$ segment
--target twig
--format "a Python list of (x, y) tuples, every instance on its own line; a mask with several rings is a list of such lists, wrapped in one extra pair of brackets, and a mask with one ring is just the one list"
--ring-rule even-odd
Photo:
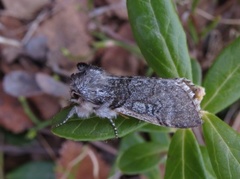
[(39, 26), (46, 18), (47, 20), (47, 17), (51, 16), (59, 12), (60, 12), (60, 10), (70, 3), (74, 1), (72, 0), (68, 0), (70, 1), (64, 1), (64, 3), (63, 3), (59, 6), (54, 7), (51, 11), (48, 9), (44, 9), (31, 24), (28, 31), (25, 35), (23, 39), (22, 40), (22, 44), (25, 45), (27, 44)]
[(120, 9), (118, 8), (123, 8), (127, 5), (125, 5), (125, 1), (123, 0), (118, 3), (112, 4), (107, 6), (99, 7), (101, 8), (96, 8), (91, 12), (89, 13), (89, 17), (92, 18), (94, 18), (95, 17), (103, 14), (110, 11), (111, 10)]
[(53, 161), (57, 160), (56, 159), (56, 157), (55, 153), (49, 144), (43, 136), (39, 135), (39, 138), (41, 143), (43, 147), (46, 151)]
[[(205, 11), (201, 10), (203, 9), (196, 8), (196, 13), (201, 16), (208, 20), (212, 20), (211, 21), (216, 19), (216, 17), (214, 17), (214, 16), (210, 14)], [(229, 25), (240, 25), (240, 19), (227, 19), (221, 18), (219, 22), (219, 23)]]
[(100, 26), (99, 28), (101, 32), (105, 33), (106, 34), (114, 39), (125, 43), (129, 45), (133, 45), (132, 46), (136, 44), (131, 41), (127, 39), (126, 39), (117, 33), (113, 31), (113, 30), (109, 28), (104, 26)]
[(99, 175), (99, 164), (97, 158), (94, 153), (95, 152), (91, 152), (93, 151), (89, 149), (88, 152), (88, 154), (92, 162), (93, 166), (93, 175), (95, 179), (96, 177), (96, 179), (100, 177), (98, 177)]
[(100, 149), (109, 153), (113, 155), (117, 155), (118, 151), (112, 147), (101, 142), (91, 142), (92, 145)]
[(231, 106), (224, 118), (224, 121), (228, 124), (230, 124), (230, 122), (234, 114), (236, 114), (236, 110), (237, 111), (239, 107), (239, 103), (235, 103), (235, 104)]
[(9, 45), (17, 47), (20, 47), (21, 45), (21, 43), (19, 41), (12, 39), (7, 38), (2, 36), (0, 36), (0, 44)]
[(41, 22), (43, 22), (49, 15), (50, 14), (48, 10), (43, 10), (37, 17), (30, 26), (29, 30), (28, 31), (25, 35), (23, 39), (22, 40), (22, 44), (25, 45), (27, 44), (35, 32), (39, 26)]
[[(237, 130), (239, 130), (240, 126), (240, 111), (234, 121), (233, 125), (232, 126), (233, 129)], [(238, 131), (238, 132), (239, 132), (240, 131)]]
[(194, 133), (198, 142), (200, 145), (204, 145), (205, 144), (203, 138), (202, 133), (199, 127), (197, 128), (193, 128), (192, 130)]
[(83, 146), (81, 152), (75, 159), (70, 162), (69, 163), (66, 170), (61, 178), (62, 179), (67, 179), (70, 173), (72, 168), (78, 164), (88, 155), (88, 151), (86, 150), (89, 150), (88, 146)]
[[(18, 147), (10, 145), (0, 145), (0, 152), (9, 153), (7, 154), (16, 155), (32, 154), (36, 154), (40, 155), (44, 154), (44, 155), (46, 154), (47, 155), (46, 151), (40, 146), (31, 146), (19, 147), (18, 145)], [(53, 149), (56, 154), (58, 153), (58, 149), (56, 148), (57, 149)]]

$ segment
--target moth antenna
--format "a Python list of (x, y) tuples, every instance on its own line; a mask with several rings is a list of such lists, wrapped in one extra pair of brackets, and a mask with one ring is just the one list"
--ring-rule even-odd
[(108, 118), (113, 128), (115, 134), (115, 138), (119, 138), (118, 133), (118, 131), (114, 122), (112, 119), (113, 118)]

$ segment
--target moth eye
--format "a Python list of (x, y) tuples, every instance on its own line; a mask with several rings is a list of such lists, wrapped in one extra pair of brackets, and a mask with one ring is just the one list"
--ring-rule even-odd
[(77, 92), (73, 91), (71, 93), (71, 98), (74, 99), (78, 99), (80, 96)]
[(73, 79), (74, 79), (75, 75), (76, 74), (71, 74), (70, 78)]
[(84, 72), (85, 70), (89, 65), (88, 65), (85, 63), (79, 63), (78, 62), (77, 67), (79, 71), (80, 72)]

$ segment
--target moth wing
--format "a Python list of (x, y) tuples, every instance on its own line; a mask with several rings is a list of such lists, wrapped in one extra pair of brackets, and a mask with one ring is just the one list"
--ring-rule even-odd
[(171, 79), (141, 78), (132, 79), (128, 86), (128, 91), (130, 91), (130, 94), (123, 105), (115, 109), (114, 110), (120, 113), (137, 118), (144, 121), (157, 125), (169, 126), (170, 127), (184, 128), (195, 127), (203, 123), (201, 119), (199, 103), (195, 97), (195, 92), (197, 87), (194, 86), (184, 79)]
[(122, 108), (118, 108), (114, 110), (122, 115), (130, 116), (146, 122), (157, 125), (160, 125), (158, 121), (151, 117), (146, 115), (141, 115), (138, 113), (137, 113), (134, 111), (124, 108), (120, 107)]

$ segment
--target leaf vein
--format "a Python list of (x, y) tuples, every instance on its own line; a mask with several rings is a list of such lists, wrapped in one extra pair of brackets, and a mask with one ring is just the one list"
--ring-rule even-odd
[(226, 79), (220, 83), (222, 84), (217, 88), (217, 90), (215, 92), (204, 105), (202, 108), (205, 109), (208, 104), (209, 106), (209, 102), (210, 104), (216, 96), (217, 94), (218, 96), (219, 91), (222, 90), (222, 89), (224, 86), (235, 73), (239, 68), (240, 66), (240, 64), (238, 65), (234, 68), (235, 69), (231, 71), (231, 74), (230, 72)]
[[(227, 142), (225, 140), (218, 131), (212, 123), (210, 119), (208, 117), (209, 123), (212, 127), (218, 136), (222, 139), (223, 143), (225, 146), (227, 155), (230, 155), (231, 157), (232, 158), (237, 162), (240, 167), (240, 163), (237, 159), (232, 153), (229, 148), (231, 147), (228, 147)], [(229, 163), (229, 160), (226, 161)], [(214, 150), (215, 151), (215, 147), (214, 148), (213, 146)], [(214, 152), (215, 154), (216, 154), (216, 152)], [(228, 159), (230, 158), (228, 157), (227, 157)], [(220, 170), (219, 171), (221, 174)], [(215, 141), (214, 139), (213, 141)], [(228, 172), (230, 172), (229, 170)], [(218, 168), (219, 170), (219, 167)]]

